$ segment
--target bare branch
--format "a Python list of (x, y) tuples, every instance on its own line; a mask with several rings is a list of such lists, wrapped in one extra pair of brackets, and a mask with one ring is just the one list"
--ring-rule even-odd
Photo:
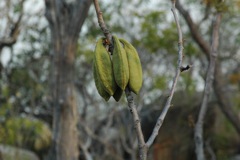
[(82, 138), (79, 138), (79, 145), (82, 150), (84, 156), (86, 160), (93, 160), (93, 158), (89, 152), (88, 150), (91, 144), (91, 140), (88, 136), (87, 139), (84, 145), (84, 142), (82, 142)]
[(81, 120), (80, 119), (79, 123), (84, 130), (88, 136), (104, 145), (108, 146), (108, 143), (102, 138), (94, 133), (88, 126), (89, 125), (87, 125)]
[[(221, 70), (221, 63), (217, 61), (215, 69), (214, 82), (214, 91), (218, 99), (218, 103), (220, 107), (220, 108), (225, 115), (233, 125), (238, 133), (240, 133), (240, 127), (239, 122), (240, 120), (236, 114), (234, 113), (231, 101), (228, 95), (225, 91), (223, 86), (227, 86), (226, 85), (224, 81), (224, 76)], [(183, 16), (188, 25), (189, 29), (190, 29), (191, 35), (196, 42), (207, 58), (209, 61), (210, 59), (210, 55), (211, 49), (207, 41), (204, 40), (197, 28), (197, 26), (193, 21), (190, 15), (187, 10), (185, 10), (178, 0), (177, 0), (176, 5), (176, 7)]]
[[(16, 22), (12, 22), (14, 21), (9, 17), (8, 18), (9, 23), (12, 25), (9, 35), (8, 35), (5, 37), (0, 39), (0, 53), (2, 49), (2, 48), (6, 46), (10, 47), (14, 44), (16, 43), (18, 36), (20, 32), (20, 24), (23, 16), (23, 12), (21, 9), (20, 16), (19, 14), (18, 18)], [(19, 4), (22, 9), (24, 1), (25, 0), (20, 1), (20, 4)]]
[(94, 131), (90, 128), (88, 126), (83, 120), (80, 120), (79, 123), (88, 136), (94, 140), (98, 141), (98, 142), (104, 146), (104, 148), (108, 150), (109, 151), (108, 153), (113, 156), (116, 160), (122, 160), (121, 156), (117, 154), (118, 153), (112, 151), (112, 147), (111, 144), (108, 143), (105, 139), (98, 135), (94, 133)]
[(199, 33), (197, 25), (193, 22), (192, 18), (188, 12), (188, 11), (183, 8), (179, 1), (180, 0), (177, 0), (176, 3), (176, 7), (182, 15), (186, 21), (188, 25), (191, 32), (193, 38), (197, 43), (202, 51), (204, 52), (208, 59), (209, 59), (210, 51), (210, 47), (207, 42), (203, 39), (200, 33)]
[(216, 160), (216, 156), (213, 150), (213, 149), (210, 144), (210, 140), (209, 139), (204, 143), (206, 144), (206, 148), (211, 158), (211, 160)]
[(123, 136), (123, 134), (118, 135), (120, 136), (120, 140), (122, 145), (124, 149), (127, 153), (132, 154), (133, 150), (134, 149), (129, 147), (131, 146), (128, 146), (127, 142), (126, 144), (126, 136)]
[(162, 112), (160, 116), (159, 116), (156, 124), (151, 135), (146, 144), (148, 148), (149, 147), (150, 147), (154, 141), (154, 140), (158, 134), (160, 127), (161, 127), (164, 120), (169, 109), (171, 105), (171, 103), (178, 79), (180, 75), (182, 63), (183, 55), (183, 43), (181, 27), (180, 26), (176, 12), (175, 5), (175, 1), (172, 1), (172, 10), (177, 27), (178, 33), (178, 64), (172, 86), (170, 91), (170, 95), (169, 96)]
[(131, 92), (127, 86), (125, 92), (127, 99), (130, 112), (131, 113), (133, 117), (134, 127), (136, 131), (138, 140), (138, 145), (140, 153), (139, 152), (140, 156), (140, 159), (142, 160), (146, 160), (147, 153), (147, 149), (148, 149), (145, 144), (144, 138), (141, 126), (140, 120), (136, 107), (135, 103), (134, 105), (133, 96), (132, 97)]
[(214, 79), (214, 73), (217, 56), (217, 52), (219, 41), (219, 30), (221, 19), (221, 13), (216, 14), (216, 18), (213, 24), (213, 30), (212, 41), (210, 57), (210, 63), (208, 69), (205, 86), (202, 104), (201, 105), (200, 111), (197, 122), (195, 128), (194, 136), (196, 149), (195, 150), (197, 158), (197, 160), (205, 160), (205, 158), (203, 146), (203, 126), (204, 120), (206, 113), (208, 105), (206, 104), (208, 103), (211, 92), (213, 79)]

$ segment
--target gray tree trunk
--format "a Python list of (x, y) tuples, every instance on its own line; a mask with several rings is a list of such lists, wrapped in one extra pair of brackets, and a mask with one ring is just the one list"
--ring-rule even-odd
[(74, 64), (75, 56), (77, 45), (78, 36), (84, 21), (87, 16), (91, 0), (45, 0), (46, 10), (46, 16), (48, 20), (51, 31), (51, 53), (53, 56), (52, 60), (53, 68), (52, 76), (53, 84), (52, 92), (53, 98), (53, 128), (52, 147), (49, 154), (49, 159), (54, 160), (77, 160), (79, 156), (78, 141), (77, 126), (78, 116), (78, 112), (76, 102), (76, 97), (74, 91)]

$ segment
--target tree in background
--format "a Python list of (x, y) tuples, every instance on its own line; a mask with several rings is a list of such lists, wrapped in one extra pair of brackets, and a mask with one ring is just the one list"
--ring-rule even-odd
[(79, 155), (78, 144), (78, 139), (77, 124), (79, 119), (78, 116), (78, 110), (76, 101), (76, 97), (74, 81), (74, 67), (75, 57), (77, 49), (77, 44), (80, 31), (88, 12), (92, 0), (68, 1), (62, 0), (58, 1), (52, 0), (45, 0), (46, 8), (46, 16), (48, 20), (51, 33), (51, 54), (53, 55), (52, 62), (53, 66), (52, 75), (52, 79), (53, 109), (53, 137), (51, 155), (48, 159), (55, 160), (53, 159), (62, 160), (77, 160)]
[[(13, 4), (13, 2), (12, 1), (8, 1), (6, 4), (6, 7), (2, 14), (4, 15), (8, 15), (7, 18), (6, 23), (8, 24), (5, 28), (5, 32), (3, 32), (3, 34), (0, 38), (0, 54), (1, 56), (2, 49), (5, 47), (11, 47), (16, 43), (18, 36), (20, 32), (20, 24), (22, 19), (23, 13), (23, 6), (24, 0), (22, 0), (18, 3), (20, 4), (16, 4), (15, 8), (17, 8), (17, 20), (14, 20), (15, 17), (13, 17), (9, 15), (11, 8), (11, 7)], [(0, 71), (2, 71), (3, 67), (1, 61), (0, 64)]]

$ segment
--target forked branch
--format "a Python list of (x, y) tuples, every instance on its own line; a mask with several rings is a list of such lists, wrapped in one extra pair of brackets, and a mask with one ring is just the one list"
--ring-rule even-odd
[(158, 134), (159, 130), (160, 129), (168, 111), (171, 105), (171, 102), (174, 94), (178, 79), (180, 75), (182, 66), (183, 52), (183, 38), (181, 29), (178, 18), (176, 12), (175, 5), (176, 1), (174, 0), (172, 2), (172, 9), (171, 9), (173, 13), (174, 19), (177, 26), (178, 36), (178, 63), (175, 75), (171, 88), (169, 96), (165, 105), (162, 112), (158, 118), (152, 133), (146, 144), (148, 148), (149, 147), (150, 147), (154, 141), (154, 140)]

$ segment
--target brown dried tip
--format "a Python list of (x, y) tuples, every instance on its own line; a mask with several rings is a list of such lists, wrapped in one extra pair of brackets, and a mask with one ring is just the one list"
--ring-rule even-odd
[(110, 45), (110, 43), (107, 38), (104, 38), (103, 43), (105, 46), (108, 45)]

